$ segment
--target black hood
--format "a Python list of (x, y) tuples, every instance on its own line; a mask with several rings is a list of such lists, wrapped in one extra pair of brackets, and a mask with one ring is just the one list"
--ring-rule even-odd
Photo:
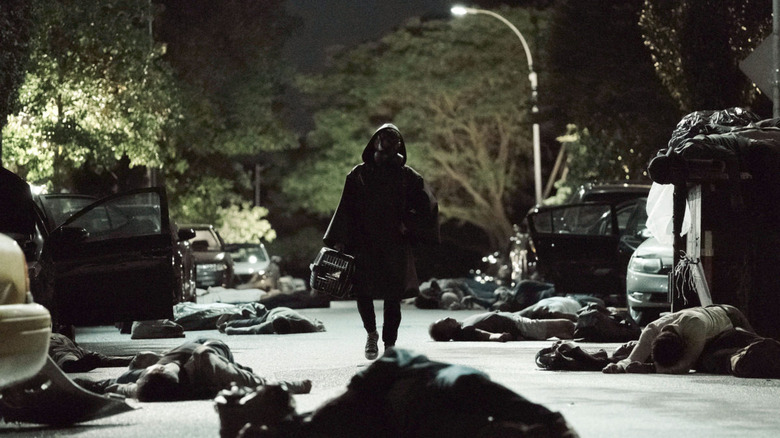
[(375, 151), (374, 144), (375, 139), (379, 133), (385, 130), (391, 130), (395, 131), (400, 139), (400, 148), (398, 152), (402, 157), (401, 166), (405, 165), (407, 160), (407, 154), (404, 140), (398, 128), (394, 125), (390, 123), (386, 123), (379, 128), (372, 136), (362, 153), (362, 159), (365, 164), (373, 164), (373, 155)]

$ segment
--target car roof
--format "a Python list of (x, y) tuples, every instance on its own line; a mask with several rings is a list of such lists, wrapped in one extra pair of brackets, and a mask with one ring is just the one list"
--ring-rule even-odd
[(238, 248), (262, 247), (264, 246), (264, 244), (260, 242), (254, 243), (244, 242), (246, 243), (226, 243), (226, 247), (227, 246)]
[(210, 224), (181, 224), (178, 228), (189, 229), (187, 228), (198, 230), (202, 230), (211, 229), (215, 228)]
[(574, 203), (596, 201), (615, 203), (620, 203), (636, 197), (640, 197), (647, 196), (651, 187), (650, 183), (628, 182), (615, 182), (613, 183), (590, 183), (582, 185), (570, 198), (567, 203)]

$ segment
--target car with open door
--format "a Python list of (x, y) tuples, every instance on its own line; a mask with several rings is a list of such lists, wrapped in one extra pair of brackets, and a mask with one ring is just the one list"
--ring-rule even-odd
[(536, 270), (541, 280), (554, 284), (558, 293), (595, 295), (603, 299), (608, 305), (625, 306), (625, 286), (626, 266), (631, 255), (639, 244), (648, 237), (645, 225), (647, 219), (646, 198), (637, 198), (618, 204), (607, 202), (590, 202), (552, 206), (536, 206), (527, 216), (532, 249), (536, 263)]
[(180, 300), (179, 281), (175, 261), (176, 241), (191, 238), (192, 230), (181, 230), (176, 237), (169, 220), (167, 198), (163, 188), (153, 187), (114, 195), (95, 201), (73, 213), (44, 238), (41, 259), (46, 279), (43, 290), (33, 291), (37, 301), (47, 305), (60, 325), (88, 325), (111, 324), (115, 322), (172, 318), (173, 304)]
[[(648, 183), (637, 181), (619, 181), (614, 182), (592, 182), (580, 185), (567, 199), (563, 205), (583, 204), (589, 202), (607, 203), (617, 205), (637, 199), (647, 197), (652, 186)], [(532, 241), (529, 231), (528, 217), (526, 216), (520, 224), (515, 226), (515, 233), (510, 239), (510, 247), (509, 256), (512, 271), (511, 275), (514, 282), (526, 279), (540, 279), (540, 274), (536, 272), (536, 254), (532, 246)], [(529, 215), (539, 208), (547, 208), (540, 206), (536, 206), (530, 210)]]

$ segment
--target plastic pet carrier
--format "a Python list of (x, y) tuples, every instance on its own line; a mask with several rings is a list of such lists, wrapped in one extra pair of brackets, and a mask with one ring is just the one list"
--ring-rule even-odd
[(311, 271), (310, 286), (313, 290), (320, 292), (325, 293), (337, 298), (349, 298), (352, 287), (352, 278), (355, 268), (354, 257), (327, 247), (323, 247), (310, 267)]

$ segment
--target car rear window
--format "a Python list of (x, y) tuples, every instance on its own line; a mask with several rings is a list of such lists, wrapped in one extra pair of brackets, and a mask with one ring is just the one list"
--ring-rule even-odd
[(199, 250), (221, 251), (221, 246), (215, 235), (209, 230), (194, 230), (196, 235), (192, 240), (193, 249)]

